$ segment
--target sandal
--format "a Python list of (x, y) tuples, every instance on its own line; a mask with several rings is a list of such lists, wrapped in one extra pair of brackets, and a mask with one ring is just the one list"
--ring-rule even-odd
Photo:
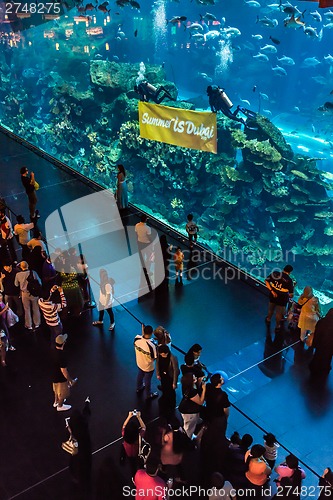
[(92, 324), (92, 325), (97, 326), (103, 325), (103, 321), (94, 321)]

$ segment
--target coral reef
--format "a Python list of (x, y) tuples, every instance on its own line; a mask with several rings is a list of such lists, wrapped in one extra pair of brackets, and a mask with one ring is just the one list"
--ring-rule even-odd
[[(318, 289), (322, 289), (332, 268), (333, 234), (333, 206), (327, 191), (333, 190), (333, 174), (316, 168), (318, 160), (294, 153), (277, 127), (268, 118), (258, 115), (243, 132), (239, 124), (219, 114), (217, 118), (218, 151), (216, 155), (143, 139), (139, 135), (138, 112), (138, 97), (133, 90), (138, 74), (139, 64), (106, 60), (101, 57), (89, 60), (80, 52), (68, 55), (72, 62), (52, 61), (41, 72), (36, 61), (29, 60), (29, 68), (20, 56), (14, 61), (17, 74), (15, 79), (8, 65), (4, 62), (0, 78), (0, 101), (4, 103), (1, 113), (2, 121), (17, 133), (108, 188), (115, 183), (115, 166), (121, 161), (128, 170), (128, 190), (134, 203), (156, 214), (185, 234), (186, 213), (192, 212), (200, 227), (199, 239), (224, 256), (227, 249), (229, 258), (236, 264), (251, 270), (273, 261), (278, 252), (282, 255), (292, 249), (302, 270), (316, 265), (316, 274), (313, 278)], [(166, 86), (174, 100), (164, 103), (175, 107), (193, 109), (193, 102), (177, 101), (178, 91), (174, 83), (166, 81), (165, 71), (161, 66), (146, 64), (145, 76), (152, 84)], [(78, 36), (78, 50), (84, 47)]]

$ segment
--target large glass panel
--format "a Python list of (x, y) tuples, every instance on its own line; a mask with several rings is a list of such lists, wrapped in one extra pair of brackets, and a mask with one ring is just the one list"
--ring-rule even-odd
[[(332, 261), (333, 237), (332, 181), (333, 131), (333, 57), (331, 53), (333, 13), (328, 9), (317, 9), (317, 3), (297, 2), (297, 6), (276, 3), (266, 0), (244, 2), (240, 0), (218, 1), (143, 1), (119, 0), (106, 3), (0, 3), (1, 68), (0, 81), (0, 116), (1, 124), (104, 186), (116, 187), (116, 165), (120, 162), (125, 165), (131, 201), (185, 234), (186, 215), (192, 213), (200, 229), (198, 241), (233, 263), (263, 280), (273, 267), (291, 263), (300, 288), (312, 284), (322, 303), (329, 304), (333, 295)], [(246, 126), (218, 112), (218, 155), (140, 139), (138, 123), (138, 97), (133, 86), (145, 79), (158, 88), (163, 85), (172, 98), (163, 100), (162, 104), (191, 109), (210, 110), (206, 90), (209, 85), (220, 85), (233, 103), (232, 114), (238, 105), (244, 108), (237, 116), (249, 121)], [(252, 118), (247, 110), (259, 114)]]

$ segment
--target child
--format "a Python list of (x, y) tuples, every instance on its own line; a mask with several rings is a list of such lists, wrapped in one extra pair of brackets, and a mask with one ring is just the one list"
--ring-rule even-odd
[(193, 220), (193, 214), (188, 214), (187, 217), (186, 231), (187, 231), (191, 249), (193, 246), (193, 239), (196, 243), (197, 239), (197, 234), (199, 231), (199, 229), (197, 225)]
[(278, 444), (275, 436), (271, 433), (267, 433), (267, 434), (263, 436), (264, 440), (264, 444), (265, 450), (264, 457), (266, 460), (271, 469), (273, 469), (276, 461), (279, 444)]
[[(180, 248), (178, 246), (174, 255), (174, 260), (176, 272), (176, 285), (183, 285), (182, 277), (183, 269), (183, 265), (184, 255)], [(180, 274), (180, 281), (178, 281), (178, 278)]]

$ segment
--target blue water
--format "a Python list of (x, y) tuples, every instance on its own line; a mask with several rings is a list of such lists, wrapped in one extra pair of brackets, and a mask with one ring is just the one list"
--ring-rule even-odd
[[(333, 214), (330, 198), (332, 194), (333, 114), (318, 109), (326, 102), (333, 102), (333, 31), (330, 26), (333, 16), (325, 16), (329, 9), (317, 10), (317, 2), (298, 2), (295, 16), (304, 27), (284, 27), (291, 15), (281, 11), (273, 0), (246, 3), (242, 0), (216, 0), (215, 5), (203, 5), (194, 0), (140, 2), (142, 8), (118, 7), (113, 0), (107, 7), (107, 14), (95, 9), (81, 12), (71, 5), (63, 7), (59, 19), (47, 21), (40, 15), (9, 24), (0, 11), (1, 46), (0, 119), (3, 125), (106, 186), (115, 186), (116, 163), (124, 162), (127, 172), (131, 201), (185, 233), (186, 213), (193, 212), (200, 227), (200, 241), (218, 253), (227, 256), (234, 262), (262, 279), (275, 263), (268, 256), (268, 251), (281, 251), (280, 267), (292, 254), (299, 287), (312, 284), (327, 304), (333, 296), (332, 262)], [(265, 116), (281, 131), (296, 155), (291, 163), (285, 162), (280, 170), (276, 171), (242, 162), (242, 151), (233, 149), (228, 134), (219, 142), (218, 156), (137, 140), (138, 134), (136, 113), (137, 96), (132, 90), (142, 61), (145, 66), (145, 77), (155, 84), (165, 84), (178, 89), (178, 100), (191, 101), (197, 109), (209, 110), (206, 86), (214, 83), (224, 88), (235, 106), (239, 104)], [(234, 168), (253, 177), (252, 183), (231, 180), (226, 168)], [(91, 75), (93, 65), (104, 62), (99, 71), (102, 79), (93, 82)], [(119, 70), (124, 71), (117, 85), (108, 81), (108, 74)], [(315, 157), (315, 162), (299, 161), (298, 157)], [(317, 11), (323, 19), (318, 21), (310, 14)], [(171, 22), (178, 15), (188, 19), (178, 22)], [(281, 203), (277, 211), (271, 211), (271, 206)], [(294, 216), (294, 223), (282, 220)]]

